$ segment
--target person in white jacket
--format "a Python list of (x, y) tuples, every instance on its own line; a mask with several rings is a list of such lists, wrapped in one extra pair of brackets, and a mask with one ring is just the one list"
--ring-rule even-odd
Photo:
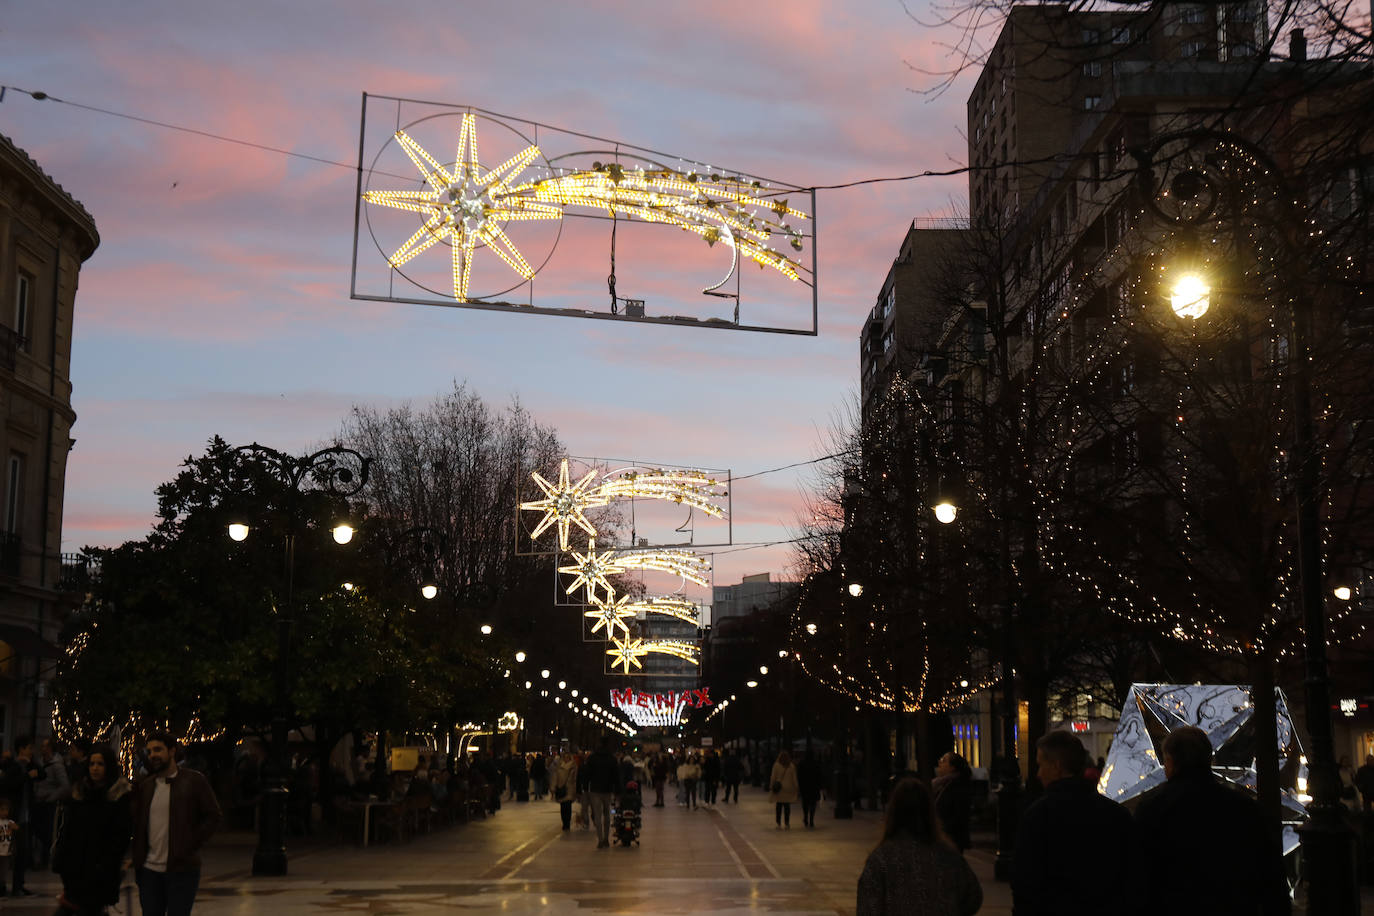
[(701, 769), (696, 757), (692, 756), (684, 759), (683, 763), (678, 767), (677, 772), (678, 779), (683, 789), (684, 806), (693, 809), (697, 808), (696, 797), (697, 784), (701, 774)]
[(790, 806), (799, 799), (799, 786), (797, 770), (788, 751), (782, 750), (772, 768), (769, 780), (770, 793), (769, 798), (775, 805), (775, 813), (776, 829), (790, 829)]

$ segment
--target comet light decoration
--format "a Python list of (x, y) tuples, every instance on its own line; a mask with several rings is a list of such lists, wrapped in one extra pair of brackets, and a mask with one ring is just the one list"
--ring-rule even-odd
[(655, 596), (629, 601), (623, 604), (625, 610), (637, 615), (641, 613), (671, 617), (695, 625), (700, 625), (700, 607), (696, 602), (676, 596)]
[[(716, 518), (725, 517), (718, 502), (729, 494), (720, 480), (702, 471), (628, 468), (604, 474), (601, 483), (593, 486), (597, 471), (592, 470), (575, 482), (571, 481), (568, 458), (561, 461), (557, 485), (535, 472), (531, 476), (544, 494), (544, 499), (519, 503), (521, 510), (544, 512), (543, 516), (530, 535), (534, 541), (553, 525), (557, 524), (560, 550), (568, 551), (570, 529), (574, 523), (594, 539), (597, 531), (585, 515), (585, 510), (607, 506), (612, 500), (631, 499), (653, 499), (684, 505)], [(627, 568), (654, 569), (677, 573), (677, 568), (649, 565), (647, 559)], [(695, 568), (699, 563), (664, 559), (664, 563), (674, 564), (685, 570)], [(696, 578), (684, 572), (683, 576), (704, 585), (705, 577)], [(675, 551), (676, 555), (696, 557), (683, 551)], [(623, 555), (623, 562), (630, 564), (630, 553)]]
[[(803, 267), (773, 246), (775, 238), (799, 253), (805, 234), (795, 225), (809, 219), (807, 214), (770, 195), (760, 181), (713, 173), (681, 172), (665, 167), (624, 167), (617, 163), (594, 162), (590, 170), (552, 167), (533, 143), (489, 171), (479, 164), (475, 114), (467, 111), (460, 120), (456, 155), (451, 165), (443, 165), (402, 129), (393, 136), (419, 171), (427, 187), (419, 190), (369, 190), (361, 196), (369, 204), (417, 213), (422, 224), (387, 260), (396, 269), (442, 241), (451, 248), (452, 296), (458, 302), (468, 302), (473, 257), (479, 245), (490, 250), (526, 281), (536, 272), (502, 227), (511, 222), (528, 220), (559, 221), (569, 208), (590, 209), (606, 216), (670, 225), (699, 236), (711, 247), (720, 241), (731, 249), (730, 279), (741, 256), (795, 281)], [(536, 160), (545, 163), (545, 177), (521, 177)]]
[(651, 640), (635, 639), (628, 637), (611, 639), (612, 648), (607, 650), (606, 654), (612, 657), (611, 669), (623, 668), (625, 674), (631, 674), (631, 668), (642, 669), (641, 659), (647, 654), (654, 653), (670, 655), (689, 662), (695, 665), (699, 664), (700, 649), (696, 644), (682, 640)]

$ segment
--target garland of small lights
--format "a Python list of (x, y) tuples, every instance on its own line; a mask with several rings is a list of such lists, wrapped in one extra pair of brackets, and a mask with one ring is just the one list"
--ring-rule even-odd
[(486, 247), (526, 281), (536, 272), (503, 229), (505, 223), (516, 221), (560, 221), (568, 208), (587, 208), (614, 217), (671, 225), (700, 236), (709, 246), (723, 240), (732, 250), (732, 258), (741, 255), (796, 282), (802, 267), (769, 244), (774, 235), (786, 239), (791, 248), (802, 251), (804, 234), (785, 220), (804, 221), (810, 217), (784, 200), (767, 197), (762, 182), (713, 173), (705, 176), (663, 168), (627, 170), (617, 163), (593, 163), (592, 170), (553, 171), (548, 178), (516, 181), (543, 154), (537, 145), (528, 146), (493, 169), (484, 170), (479, 163), (475, 114), (462, 115), (454, 164), (445, 167), (401, 129), (394, 137), (428, 185), (422, 190), (380, 190), (363, 192), (362, 199), (369, 204), (412, 212), (421, 216), (421, 226), (387, 260), (396, 269), (442, 241), (450, 247), (453, 299), (468, 302), (473, 256), (478, 247)]

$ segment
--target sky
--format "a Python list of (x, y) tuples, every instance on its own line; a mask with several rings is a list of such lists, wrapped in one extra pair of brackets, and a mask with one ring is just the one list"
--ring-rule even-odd
[[(912, 218), (961, 213), (967, 190), (962, 175), (821, 191), (817, 195), (819, 337), (757, 334), (360, 301), (350, 298), (360, 101), (364, 92), (482, 108), (809, 187), (958, 167), (965, 162), (962, 126), (971, 70), (938, 96), (920, 92), (934, 81), (914, 70), (948, 68), (947, 36), (923, 26), (896, 0), (681, 3), (529, 0), (211, 2), (0, 0), (0, 84), (351, 165), (347, 168), (261, 151), (9, 92), (0, 104), (0, 129), (94, 215), (102, 243), (82, 269), (76, 307), (72, 375), (76, 441), (67, 471), (63, 551), (145, 536), (154, 520), (154, 489), (213, 436), (300, 453), (329, 441), (353, 405), (423, 404), (461, 381), (498, 406), (517, 398), (541, 422), (555, 426), (569, 454), (729, 469), (738, 477), (815, 458), (826, 453), (829, 431), (858, 395), (859, 330)], [(732, 495), (734, 549), (715, 555), (715, 584), (788, 569), (788, 548), (749, 546), (791, 538), (812, 472), (807, 467), (740, 480)], [(624, 265), (630, 275), (674, 277), (676, 234), (652, 251), (657, 263)], [(606, 245), (570, 237), (574, 257), (606, 258)], [(558, 293), (557, 270), (535, 280), (545, 295)]]

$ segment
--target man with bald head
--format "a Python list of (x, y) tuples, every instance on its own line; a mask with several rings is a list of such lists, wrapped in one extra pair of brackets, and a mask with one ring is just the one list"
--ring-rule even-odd
[(1267, 822), (1258, 803), (1241, 789), (1215, 777), (1211, 770), (1213, 750), (1206, 731), (1186, 725), (1172, 730), (1163, 743), (1163, 764), (1168, 783), (1140, 802), (1135, 817), (1150, 879), (1144, 885), (1146, 912), (1226, 913), (1238, 916), (1289, 916), (1291, 905), (1283, 869), (1277, 823)]

